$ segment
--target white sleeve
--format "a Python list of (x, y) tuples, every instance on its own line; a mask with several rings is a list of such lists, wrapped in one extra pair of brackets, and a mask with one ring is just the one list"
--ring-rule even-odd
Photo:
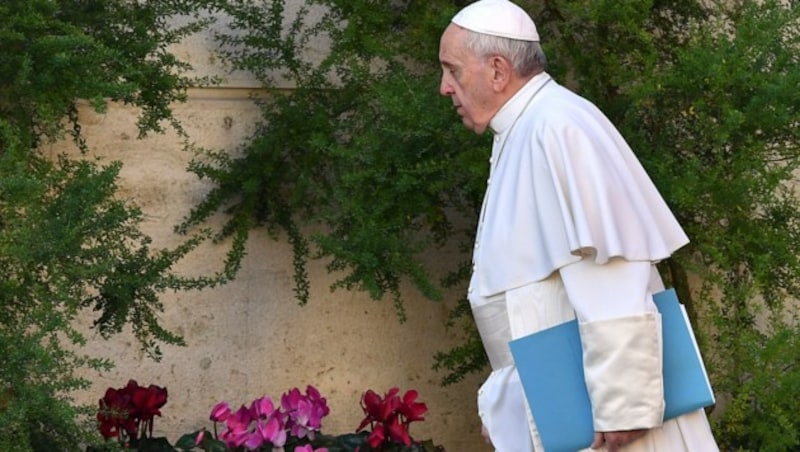
[(584, 259), (561, 268), (560, 273), (566, 292), (580, 322), (588, 322), (623, 317), (657, 311), (649, 291), (651, 281), (652, 263), (645, 261), (630, 262), (620, 258), (615, 258), (604, 264), (596, 264), (593, 259)]
[(560, 271), (568, 297), (578, 317), (582, 344), (585, 380), (592, 404), (595, 431), (615, 431), (653, 428), (663, 423), (664, 403), (662, 368), (661, 321), (650, 292), (652, 264), (648, 262), (632, 262), (616, 259), (602, 265), (595, 264), (590, 258), (564, 267)]

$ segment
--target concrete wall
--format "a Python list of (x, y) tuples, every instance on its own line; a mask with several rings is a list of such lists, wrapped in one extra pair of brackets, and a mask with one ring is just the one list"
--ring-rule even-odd
[[(91, 318), (85, 320), (90, 341), (87, 352), (114, 360), (116, 368), (107, 374), (86, 373), (94, 383), (92, 389), (78, 395), (78, 401), (95, 405), (108, 387), (122, 387), (131, 377), (143, 385), (154, 384), (167, 387), (170, 397), (155, 425), (156, 433), (175, 441), (180, 435), (203, 427), (212, 428), (207, 416), (212, 406), (223, 399), (236, 406), (267, 394), (277, 401), (282, 393), (294, 387), (316, 386), (328, 400), (331, 412), (322, 425), (327, 433), (353, 432), (363, 415), (358, 401), (367, 388), (381, 393), (393, 386), (418, 390), (429, 410), (426, 421), (412, 425), (411, 434), (418, 439), (432, 438), (452, 452), (486, 451), (475, 407), (475, 394), (484, 374), (445, 388), (438, 383), (443, 375), (431, 370), (434, 352), (447, 350), (459, 341), (460, 331), (446, 331), (444, 324), (456, 294), (443, 303), (428, 301), (408, 290), (408, 322), (399, 324), (390, 301), (374, 302), (364, 294), (328, 290), (333, 278), (327, 274), (322, 261), (310, 263), (311, 301), (303, 308), (293, 299), (291, 253), (285, 241), (272, 239), (259, 230), (250, 239), (244, 264), (236, 281), (214, 290), (164, 295), (162, 323), (168, 328), (185, 336), (188, 347), (163, 347), (163, 361), (156, 363), (143, 356), (131, 334), (126, 333), (105, 341), (88, 328)], [(153, 237), (155, 246), (172, 246), (181, 240), (171, 230), (207, 192), (208, 186), (185, 169), (192, 155), (182, 150), (180, 140), (172, 133), (136, 140), (136, 110), (113, 105), (106, 114), (96, 114), (85, 108), (80, 112), (93, 157), (122, 161), (121, 196), (139, 205), (146, 216), (144, 231)], [(220, 88), (191, 90), (189, 102), (175, 106), (175, 113), (193, 140), (207, 148), (232, 150), (250, 134), (259, 114), (245, 94), (255, 84), (244, 74), (233, 74)], [(200, 74), (221, 72), (208, 36), (196, 36), (175, 51), (192, 62)], [(180, 266), (184, 274), (208, 274), (219, 269), (227, 247), (223, 244), (205, 246)], [(75, 152), (67, 142), (46, 147), (49, 153)]]

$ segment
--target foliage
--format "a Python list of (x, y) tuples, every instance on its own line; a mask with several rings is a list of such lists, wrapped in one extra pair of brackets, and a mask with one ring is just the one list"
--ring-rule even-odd
[[(392, 296), (401, 320), (404, 316), (400, 287), (406, 279), (428, 297), (439, 300), (442, 291), (418, 256), (422, 253), (443, 245), (452, 235), (470, 237), (473, 229), (462, 225), (463, 212), (472, 213), (480, 201), (477, 176), (484, 172), (483, 144), (454, 122), (445, 99), (434, 99), (439, 76), (429, 68), (436, 59), (436, 41), (432, 37), (454, 8), (441, 2), (382, 2), (362, 1), (312, 2), (305, 7), (327, 7), (327, 13), (315, 23), (305, 21), (310, 15), (300, 11), (294, 20), (284, 24), (284, 2), (230, 1), (233, 33), (219, 38), (233, 67), (252, 71), (267, 88), (283, 80), (295, 88), (290, 92), (272, 96), (260, 102), (264, 121), (251, 140), (242, 147), (240, 159), (212, 152), (194, 162), (193, 171), (215, 182), (216, 187), (186, 220), (185, 228), (199, 223), (223, 208), (231, 218), (220, 235), (246, 236), (250, 228), (266, 224), (273, 232), (284, 231), (294, 247), (298, 299), (305, 302), (309, 296), (304, 264), (309, 257), (327, 257), (328, 269), (340, 276), (333, 288), (362, 289), (376, 299)], [(331, 38), (331, 51), (318, 63), (303, 58), (321, 34)]]
[[(176, 0), (146, 3), (117, 0), (72, 1), (12, 0), (0, 3), (0, 153), (0, 313), (0, 390), (4, 395), (0, 413), (4, 426), (0, 439), (3, 450), (74, 450), (88, 440), (81, 407), (73, 407), (69, 394), (89, 384), (74, 374), (78, 368), (107, 369), (111, 363), (82, 355), (79, 348), (86, 340), (75, 325), (78, 314), (95, 312), (94, 327), (104, 338), (129, 327), (149, 356), (159, 357), (159, 343), (182, 344), (182, 339), (158, 325), (159, 295), (165, 291), (198, 289), (224, 281), (227, 275), (192, 278), (179, 277), (170, 268), (205, 239), (199, 233), (173, 249), (152, 249), (150, 239), (139, 230), (142, 213), (117, 195), (118, 161), (105, 164), (74, 156), (50, 156), (41, 152), (41, 145), (69, 136), (83, 153), (91, 148), (81, 133), (78, 104), (84, 102), (97, 111), (104, 111), (107, 102), (117, 102), (139, 108), (139, 134), (162, 131), (165, 125), (181, 128), (172, 118), (170, 103), (185, 99), (186, 87), (201, 82), (183, 75), (188, 67), (168, 51), (168, 46), (208, 24), (195, 16), (214, 3), (210, 0)], [(188, 18), (186, 26), (169, 26), (169, 18), (178, 15)]]
[[(778, 326), (764, 334), (746, 331), (747, 339), (737, 346), (745, 345), (751, 348), (748, 353), (739, 352), (740, 358), (736, 365), (748, 371), (737, 379), (739, 386), (726, 400), (724, 413), (714, 426), (722, 447), (726, 450), (754, 450), (774, 452), (792, 450), (797, 450), (800, 439), (800, 423), (796, 414), (798, 409), (796, 396), (800, 391), (800, 376), (797, 371), (800, 366), (800, 330), (776, 322)], [(731, 340), (725, 339), (722, 344), (728, 344)]]
[[(798, 378), (794, 353), (771, 353), (797, 332), (786, 303), (797, 299), (800, 264), (800, 217), (793, 179), (798, 163), (798, 7), (775, 1), (647, 1), (632, 2), (552, 0), (519, 2), (534, 15), (551, 62), (550, 72), (602, 108), (627, 138), (693, 241), (660, 268), (667, 282), (675, 286), (697, 324), (719, 399), (736, 402), (727, 415), (720, 412), (715, 429), (741, 435), (719, 436), (724, 449), (770, 447), (756, 438), (774, 437), (777, 444), (798, 446), (782, 412), (797, 412), (796, 394), (765, 393), (747, 382), (765, 379), (769, 370), (780, 369), (780, 389), (791, 389)], [(219, 236), (246, 237), (248, 229), (261, 225), (286, 233), (296, 252), (297, 295), (303, 301), (309, 296), (304, 267), (307, 258), (324, 258), (340, 278), (334, 287), (365, 290), (374, 298), (393, 297), (402, 319), (401, 282), (409, 281), (427, 297), (439, 300), (442, 288), (469, 278), (469, 247), (462, 248), (463, 261), (453, 261), (448, 277), (438, 282), (428, 259), (439, 247), (469, 244), (487, 169), (484, 161), (488, 142), (461, 129), (447, 102), (436, 95), (438, 38), (453, 13), (466, 2), (439, 0), (428, 1), (308, 0), (305, 7), (322, 7), (326, 13), (316, 21), (303, 11), (292, 17), (281, 2), (230, 2), (234, 33), (219, 38), (233, 67), (252, 71), (267, 88), (290, 85), (297, 89), (260, 100), (264, 121), (236, 158), (211, 152), (194, 163), (194, 172), (215, 182), (217, 188), (186, 218), (186, 229), (224, 208), (231, 219)], [(437, 355), (438, 366), (453, 373), (444, 378), (451, 383), (487, 364), (476, 342), (470, 338), (465, 346)], [(319, 61), (308, 58), (314, 43), (326, 38), (330, 49)], [(466, 318), (469, 337), (474, 338), (463, 299), (454, 310), (454, 322)]]

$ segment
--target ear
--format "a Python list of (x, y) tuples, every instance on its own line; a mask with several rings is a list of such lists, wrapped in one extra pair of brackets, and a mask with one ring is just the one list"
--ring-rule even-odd
[(503, 92), (505, 89), (511, 82), (514, 77), (513, 68), (509, 60), (500, 56), (492, 56), (489, 61), (492, 79), (491, 80), (493, 91), (498, 92)]

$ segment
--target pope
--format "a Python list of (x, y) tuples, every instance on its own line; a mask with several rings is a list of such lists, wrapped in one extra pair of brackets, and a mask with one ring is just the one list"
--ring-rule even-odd
[(477, 227), (468, 297), (492, 370), (479, 390), (477, 404), (485, 438), (500, 452), (543, 451), (534, 420), (527, 406), (507, 342), (577, 317), (582, 341), (586, 385), (592, 402), (595, 439), (590, 448), (612, 451), (718, 451), (703, 409), (664, 422), (660, 317), (651, 296), (664, 288), (655, 265), (689, 242), (686, 235), (621, 134), (595, 105), (560, 85), (545, 71), (547, 62), (534, 21), (521, 7), (507, 0), (479, 0), (458, 11), (441, 36), (439, 55), (442, 72), (440, 93), (450, 98), (464, 125), (480, 135), (489, 130), (493, 138), (486, 191)]

